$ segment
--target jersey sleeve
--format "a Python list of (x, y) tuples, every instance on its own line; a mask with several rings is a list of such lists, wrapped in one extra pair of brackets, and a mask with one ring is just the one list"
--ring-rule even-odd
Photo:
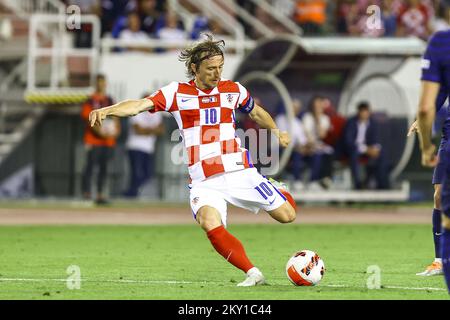
[(253, 110), (255, 103), (248, 90), (238, 82), (237, 83), (240, 93), (238, 103), (238, 108), (241, 112), (245, 113), (249, 113)]
[(174, 102), (174, 98), (178, 87), (178, 82), (171, 82), (170, 84), (158, 90), (151, 95), (145, 98), (151, 100), (154, 104), (154, 108), (149, 112), (152, 113), (163, 111), (168, 111)]
[(439, 45), (440, 45), (439, 34), (435, 34), (430, 40), (427, 47), (426, 51), (422, 59), (421, 63), (422, 73), (421, 80), (441, 83), (442, 79), (441, 68), (440, 54)]

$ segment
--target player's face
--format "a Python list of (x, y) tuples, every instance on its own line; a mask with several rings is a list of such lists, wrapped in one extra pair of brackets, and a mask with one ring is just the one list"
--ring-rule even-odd
[(223, 56), (218, 55), (202, 61), (196, 73), (196, 80), (197, 84), (204, 88), (214, 88), (218, 83), (220, 81), (224, 62)]
[(359, 119), (363, 121), (367, 121), (370, 117), (370, 111), (366, 109), (364, 109), (359, 112)]
[(97, 81), (97, 91), (100, 92), (105, 92), (106, 90), (106, 80), (103, 78), (98, 78)]

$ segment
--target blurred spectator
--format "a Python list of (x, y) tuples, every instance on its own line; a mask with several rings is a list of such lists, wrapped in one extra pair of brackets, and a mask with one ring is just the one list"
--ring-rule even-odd
[(327, 99), (321, 96), (314, 96), (311, 100), (308, 111), (303, 115), (302, 121), (309, 144), (310, 143), (314, 145), (315, 150), (321, 151), (323, 153), (328, 153), (332, 152), (332, 148), (324, 143), (323, 139), (327, 136), (329, 129), (330, 131), (331, 125), (330, 119), (325, 113), (325, 108), (327, 104)]
[(366, 15), (362, 12), (358, 3), (354, 1), (354, 3), (349, 4), (348, 11), (345, 17), (345, 24), (346, 30), (345, 30), (348, 35), (354, 36), (358, 36), (363, 35), (366, 31)]
[[(121, 32), (119, 38), (123, 40), (127, 40), (137, 44), (141, 43), (145, 43), (149, 38), (147, 34), (141, 30), (141, 24), (139, 16), (136, 12), (132, 12), (128, 14), (128, 28)], [(151, 52), (150, 48), (135, 46), (127, 46), (127, 50), (132, 51)]]
[(426, 40), (431, 33), (429, 26), (430, 20), (431, 9), (425, 5), (419, 0), (408, 0), (407, 4), (401, 12), (398, 18), (397, 36), (415, 36), (420, 38)]
[(382, 16), (381, 17), (382, 21), (383, 35), (385, 37), (392, 37), (396, 35), (397, 29), (397, 16), (395, 12), (395, 0), (382, 0), (381, 3), (381, 12)]
[(148, 112), (143, 112), (134, 116), (129, 119), (129, 125), (128, 138), (126, 143), (126, 147), (128, 151), (129, 162), (130, 166), (130, 180), (128, 189), (124, 192), (124, 196), (129, 197), (137, 197), (141, 187), (153, 176), (154, 164), (154, 153), (157, 136), (163, 134), (164, 128), (162, 121), (162, 115), (159, 113), (151, 114)]
[[(379, 142), (379, 136), (377, 123), (371, 115), (371, 110), (368, 102), (360, 102), (357, 107), (357, 114), (348, 120), (344, 134), (344, 155), (348, 158), (352, 175), (353, 183), (355, 189), (360, 189), (367, 188), (372, 177), (375, 176), (377, 189), (388, 189), (389, 185), (388, 170), (384, 153)], [(366, 176), (364, 181), (361, 179), (360, 168), (361, 163), (366, 163)]]
[(211, 31), (209, 27), (209, 22), (207, 17), (203, 15), (198, 15), (195, 19), (193, 25), (190, 35), (190, 38), (195, 40), (199, 39), (201, 34), (204, 33), (211, 33)]
[(325, 0), (297, 0), (295, 9), (294, 14), (294, 19), (297, 24), (303, 29), (305, 35), (318, 35), (323, 33), (323, 29), (327, 18), (326, 12), (327, 8), (327, 4)]
[[(137, 10), (137, 2), (134, 0), (101, 0), (102, 12), (101, 18), (102, 30), (102, 36), (107, 32), (111, 32), (115, 24), (117, 25), (118, 20), (126, 21), (126, 17), (127, 13), (132, 12)], [(115, 35), (113, 31), (113, 37), (117, 37), (122, 29), (119, 29)]]
[(161, 12), (157, 10), (157, 0), (140, 0), (139, 3), (138, 12), (140, 19), (141, 26), (141, 30), (145, 32), (149, 36), (155, 35), (156, 31), (157, 25), (160, 19)]
[(96, 200), (96, 204), (107, 204), (104, 192), (107, 176), (108, 165), (113, 155), (113, 151), (116, 144), (116, 139), (120, 133), (120, 123), (117, 118), (105, 119), (101, 127), (91, 127), (89, 123), (89, 114), (92, 110), (108, 106), (114, 103), (111, 97), (106, 94), (106, 78), (102, 75), (98, 75), (96, 79), (96, 90), (90, 98), (83, 104), (82, 109), (81, 116), (85, 124), (84, 142), (87, 155), (86, 161), (82, 176), (82, 193), (85, 200), (90, 200), (92, 196), (91, 191), (91, 181), (94, 173), (94, 169), (98, 167), (98, 172), (96, 182), (97, 189)]
[(304, 115), (302, 119), (303, 128), (304, 128), (307, 139), (308, 148), (314, 157), (313, 161), (314, 165), (311, 175), (311, 181), (310, 188), (321, 188), (319, 182), (324, 178), (323, 173), (323, 160), (326, 158), (330, 158), (333, 153), (333, 148), (325, 143), (324, 140), (328, 133), (331, 127), (330, 119), (324, 112), (328, 100), (321, 96), (314, 96), (311, 100), (308, 111)]
[(157, 31), (157, 38), (168, 41), (169, 43), (173, 43), (176, 51), (180, 43), (184, 42), (187, 38), (187, 34), (185, 32), (180, 26), (180, 22), (176, 13), (171, 11), (168, 11), (165, 16), (165, 24), (162, 28)]
[(190, 36), (192, 39), (196, 40), (200, 38), (202, 34), (213, 34), (214, 38), (227, 41), (230, 37), (229, 33), (224, 29), (217, 19), (208, 19), (206, 16), (200, 15), (195, 19), (193, 26)]
[(295, 2), (291, 0), (271, 0), (269, 1), (275, 9), (276, 10), (286, 16), (289, 17), (293, 16), (295, 8)]
[(338, 113), (328, 98), (324, 98), (324, 113), (329, 117), (330, 121), (330, 128), (326, 136), (323, 140), (325, 143), (333, 148), (333, 154), (328, 155), (328, 154), (324, 157), (322, 169), (322, 183), (325, 187), (329, 187), (332, 183), (333, 169), (333, 160), (340, 158), (341, 152), (341, 144), (347, 119), (343, 116)]
[(343, 136), (345, 124), (347, 120), (345, 117), (338, 113), (328, 98), (324, 98), (324, 113), (329, 117), (330, 121), (330, 127), (324, 139), (325, 143), (333, 147), (337, 145), (339, 140)]
[(347, 17), (349, 13), (354, 0), (337, 0), (336, 7), (335, 16), (336, 26), (336, 30), (338, 34), (347, 34), (348, 32), (347, 21)]
[[(311, 157), (314, 158), (311, 146), (308, 142), (301, 120), (299, 117), (302, 111), (302, 102), (298, 99), (293, 99), (293, 105), (294, 117), (291, 122), (292, 126), (290, 131), (291, 135), (291, 142), (294, 148), (291, 157), (291, 170), (294, 177), (294, 181), (291, 187), (296, 191), (304, 189), (302, 179), (304, 163), (307, 157)], [(276, 126), (282, 131), (289, 131), (289, 119), (283, 107), (275, 118)], [(310, 166), (319, 165), (318, 169), (312, 168), (312, 171), (316, 171), (320, 170), (320, 163), (313, 161), (309, 161)]]
[(440, 4), (441, 8), (447, 13), (443, 14), (447, 17), (447, 21), (450, 25), (450, 0), (442, 0)]
[(430, 26), (432, 33), (449, 29), (450, 27), (450, 0), (449, 0), (447, 5), (444, 3), (440, 3), (436, 11), (437, 12), (435, 17), (433, 17), (430, 23)]

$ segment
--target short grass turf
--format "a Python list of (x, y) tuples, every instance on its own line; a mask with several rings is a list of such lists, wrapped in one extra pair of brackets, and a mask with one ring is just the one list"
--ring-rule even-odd
[[(419, 277), (414, 275), (432, 261), (433, 253), (431, 226), (427, 225), (232, 225), (227, 229), (242, 241), (249, 257), (264, 273), (269, 285), (246, 288), (236, 287), (237, 283), (243, 280), (245, 275), (230, 265), (215, 252), (203, 231), (195, 225), (152, 226), (0, 226), (0, 299), (200, 299), (204, 300), (287, 299), (449, 299), (442, 276), (430, 277)], [(325, 277), (317, 287), (294, 287), (286, 278), (285, 265), (290, 255), (301, 249), (315, 250), (324, 260), (326, 267)], [(378, 265), (381, 271), (381, 289), (368, 289), (366, 284), (370, 275), (366, 271), (370, 265)], [(66, 269), (72, 265), (79, 266), (81, 274), (81, 289), (68, 289), (67, 284), (73, 284)]]

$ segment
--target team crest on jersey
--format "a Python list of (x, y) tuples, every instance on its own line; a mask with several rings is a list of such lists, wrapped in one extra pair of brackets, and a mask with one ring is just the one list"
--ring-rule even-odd
[(231, 104), (233, 102), (234, 98), (235, 97), (231, 94), (227, 94), (226, 97), (227, 101)]
[(217, 97), (215, 96), (211, 96), (213, 97), (206, 97), (202, 98), (201, 102), (204, 103), (213, 103), (217, 102)]
[(199, 201), (199, 197), (195, 197), (194, 199), (193, 197), (192, 203), (193, 205), (197, 205), (197, 204)]

